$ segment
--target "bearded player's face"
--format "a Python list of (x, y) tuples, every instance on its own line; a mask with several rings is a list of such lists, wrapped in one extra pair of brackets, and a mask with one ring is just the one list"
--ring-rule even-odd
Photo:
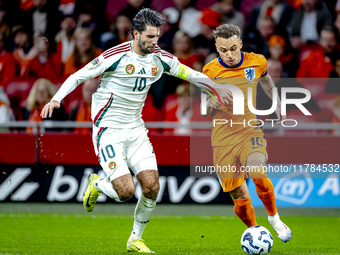
[(146, 26), (146, 30), (140, 33), (138, 33), (138, 46), (141, 52), (146, 55), (147, 54), (153, 53), (158, 41), (160, 33), (160, 28), (150, 26)]
[(216, 48), (218, 52), (224, 63), (230, 67), (232, 67), (236, 65), (240, 62), (241, 58), (241, 55), (242, 41), (240, 38), (235, 35), (227, 39), (219, 37), (216, 40)]

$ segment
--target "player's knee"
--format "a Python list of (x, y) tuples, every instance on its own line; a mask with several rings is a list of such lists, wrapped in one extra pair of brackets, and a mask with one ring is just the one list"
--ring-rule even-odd
[(247, 159), (246, 166), (247, 171), (252, 179), (257, 178), (267, 178), (266, 171), (266, 164), (267, 159), (265, 155), (261, 153), (257, 152), (250, 154)]
[(147, 198), (152, 199), (156, 199), (160, 188), (159, 183), (160, 182), (157, 182), (153, 183), (149, 185), (143, 187), (142, 189), (143, 195)]
[(260, 165), (253, 163), (252, 165), (251, 161), (248, 167), (249, 167), (249, 172), (248, 170), (249, 175), (253, 180), (254, 181), (256, 179), (263, 179), (268, 178), (267, 173), (267, 169), (264, 163), (264, 165)]
[(246, 167), (252, 168), (256, 168), (265, 167), (266, 165), (266, 161), (261, 159), (254, 159), (252, 160), (248, 160), (246, 165), (248, 166)]
[(127, 186), (123, 189), (119, 191), (117, 191), (118, 196), (120, 201), (126, 201), (128, 200), (134, 195), (135, 191), (135, 186), (133, 185), (129, 185)]
[(262, 153), (258, 152), (253, 152), (255, 153), (252, 153), (247, 157), (246, 164), (247, 167), (261, 167), (266, 166), (267, 160), (266, 156)]
[(231, 195), (232, 199), (245, 199), (249, 197), (249, 193), (245, 179), (244, 181), (241, 185), (241, 186), (231, 191), (229, 191), (230, 197)]
[(123, 202), (128, 200), (132, 197), (134, 193), (125, 192), (121, 194), (118, 194), (119, 198), (120, 201)]

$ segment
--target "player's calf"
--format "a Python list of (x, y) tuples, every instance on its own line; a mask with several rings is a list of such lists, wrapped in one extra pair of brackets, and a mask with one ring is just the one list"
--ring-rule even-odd
[(242, 221), (247, 227), (256, 226), (257, 224), (256, 222), (254, 209), (252, 205), (251, 204), (251, 200), (249, 194), (249, 192), (247, 186), (246, 181), (244, 180), (240, 187), (237, 188), (231, 191), (229, 191), (229, 193), (233, 199), (234, 203), (234, 210), (236, 214)]
[(140, 196), (135, 209), (134, 219), (134, 223), (133, 227), (128, 243), (128, 251), (134, 251), (130, 249), (132, 246), (129, 247), (129, 242), (138, 242), (142, 239), (142, 235), (147, 223), (149, 222), (153, 213), (154, 209), (156, 205), (156, 201), (159, 190), (158, 171), (152, 170), (142, 170), (136, 176), (140, 184), (142, 189), (142, 193)]

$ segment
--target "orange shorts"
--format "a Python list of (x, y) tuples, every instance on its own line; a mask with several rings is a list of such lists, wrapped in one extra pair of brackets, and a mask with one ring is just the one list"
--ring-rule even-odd
[(215, 170), (218, 175), (224, 192), (228, 192), (240, 187), (244, 180), (248, 178), (246, 167), (246, 161), (249, 155), (254, 152), (260, 152), (267, 157), (265, 136), (261, 130), (257, 130), (246, 135), (241, 143), (237, 144), (222, 146), (213, 146), (213, 154)]

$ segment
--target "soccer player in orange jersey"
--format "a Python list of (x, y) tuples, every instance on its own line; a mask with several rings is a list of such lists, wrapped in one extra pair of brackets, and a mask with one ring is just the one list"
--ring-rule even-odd
[[(247, 104), (248, 100), (247, 91), (250, 86), (252, 89), (252, 99), (254, 107), (256, 107), (256, 88), (258, 80), (268, 96), (272, 99), (272, 89), (276, 86), (267, 72), (267, 62), (264, 56), (259, 54), (241, 52), (243, 42), (240, 38), (240, 31), (239, 27), (229, 24), (225, 24), (220, 26), (213, 32), (219, 57), (204, 66), (203, 73), (218, 83), (223, 84), (230, 84), (236, 86), (243, 91), (245, 107), (244, 115), (233, 115), (233, 102), (229, 101), (222, 105), (216, 100), (210, 97), (207, 101), (206, 115), (212, 114), (213, 120), (224, 120), (222, 123), (214, 121), (212, 127), (212, 141), (214, 157), (214, 165), (224, 192), (229, 192), (234, 202), (234, 211), (247, 227), (257, 226), (255, 215), (249, 194), (246, 179), (248, 178), (247, 169), (256, 169), (248, 173), (255, 183), (257, 193), (267, 210), (269, 222), (283, 242), (289, 241), (292, 237), (292, 231), (281, 221), (277, 211), (274, 190), (272, 183), (264, 171), (263, 171), (267, 161), (266, 142), (265, 137), (260, 127), (256, 127), (258, 117), (250, 111)], [(286, 117), (281, 115), (280, 99), (278, 98), (276, 112), (278, 119), (277, 124), (280, 124)], [(235, 166), (236, 172), (226, 172), (218, 171), (218, 166), (222, 167)], [(230, 94), (231, 90), (225, 89), (226, 93)], [(219, 91), (224, 91), (222, 87)]]

